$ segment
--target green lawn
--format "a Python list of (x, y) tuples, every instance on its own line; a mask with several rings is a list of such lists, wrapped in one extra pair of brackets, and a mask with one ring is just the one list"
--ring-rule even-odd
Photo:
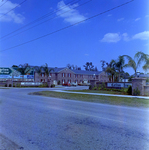
[(127, 95), (127, 94), (123, 92), (113, 91), (97, 90), (68, 90), (70, 91), (77, 92), (81, 92), (94, 93), (99, 93), (110, 94), (123, 95)]
[(89, 95), (85, 94), (68, 93), (64, 93), (51, 91), (40, 91), (42, 92), (38, 92), (30, 93), (30, 95), (37, 95), (41, 96), (54, 97), (58, 98), (74, 100), (88, 102), (100, 103), (116, 105), (130, 106), (135, 107), (149, 107), (149, 100), (145, 99), (133, 98), (129, 98), (108, 96)]

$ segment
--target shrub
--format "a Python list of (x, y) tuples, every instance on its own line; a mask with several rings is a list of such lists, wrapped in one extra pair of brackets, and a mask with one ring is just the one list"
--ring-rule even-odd
[(16, 87), (20, 87), (20, 84), (18, 83), (17, 82)]
[(101, 90), (101, 87), (98, 87), (98, 90)]
[(109, 91), (112, 90), (108, 88), (105, 90)]
[(10, 87), (13, 85), (9, 84), (9, 88)]
[(138, 86), (135, 90), (134, 88), (133, 95), (135, 96), (139, 96), (140, 94), (140, 90), (139, 92)]
[(15, 87), (15, 84), (13, 84), (13, 87)]
[(55, 87), (55, 84), (51, 84), (51, 88)]
[(58, 82), (58, 85), (60, 85), (60, 79)]
[(130, 95), (132, 95), (132, 87), (133, 86), (129, 85), (127, 90), (127, 94)]
[(5, 87), (7, 87), (7, 84), (5, 84)]
[(94, 87), (93, 90), (97, 90), (97, 87)]
[(106, 91), (107, 89), (108, 88), (104, 88), (102, 89)]
[(90, 84), (89, 86), (89, 90), (92, 90), (92, 86)]
[(105, 87), (106, 89), (106, 86), (104, 82), (102, 82), (101, 87), (102, 91)]

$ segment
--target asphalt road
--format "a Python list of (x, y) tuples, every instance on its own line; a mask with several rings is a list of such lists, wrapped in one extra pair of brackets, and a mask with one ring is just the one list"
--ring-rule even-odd
[[(26, 93), (41, 90), (46, 90), (44, 89), (21, 89), (0, 89), (0, 150), (14, 150), (18, 149), (29, 150), (101, 150), (149, 150), (149, 110), (144, 108), (136, 108), (126, 107), (84, 102), (39, 96), (29, 95)], [(58, 88), (53, 89), (48, 90), (57, 90)]]

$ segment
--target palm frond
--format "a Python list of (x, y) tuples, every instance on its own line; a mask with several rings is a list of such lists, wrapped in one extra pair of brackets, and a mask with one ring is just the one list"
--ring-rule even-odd
[(123, 59), (125, 57), (129, 60), (127, 61), (133, 60), (132, 57), (131, 57), (128, 55), (122, 55)]

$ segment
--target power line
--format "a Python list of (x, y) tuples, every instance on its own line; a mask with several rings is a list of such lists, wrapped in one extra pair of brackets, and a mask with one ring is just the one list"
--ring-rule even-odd
[[(5, 39), (3, 40), (6, 40), (13, 37), (18, 35), (33, 28), (38, 26), (44, 23), (54, 19), (61, 15), (66, 13), (70, 11), (71, 11), (71, 9), (69, 10), (64, 12), (54, 17), (44, 21), (36, 25), (31, 27), (16, 34)], [(73, 8), (77, 8), (82, 6), (92, 1), (93, 0), (90, 0), (86, 2), (79, 5)]]
[[(4, 38), (30, 25), (34, 24), (35, 23), (43, 19), (45, 19), (47, 17), (51, 16), (52, 14), (54, 14), (55, 12), (58, 12), (59, 10), (62, 10), (62, 9), (57, 9), (55, 11), (50, 12), (34, 20), (35, 20), (23, 26), (24, 27), (19, 28), (1, 37), (0, 37), (0, 39), (6, 38)], [(66, 5), (71, 4), (71, 3), (73, 4), (82, 0), (77, 0), (77, 1), (75, 0), (70, 1), (69, 3), (66, 3)], [(67, 6), (64, 7), (60, 7), (64, 9), (64, 8), (67, 7)], [(74, 3), (72, 3), (73, 1)], [(76, 2), (75, 2), (76, 1)]]
[(113, 10), (121, 7), (130, 3), (134, 1), (135, 0), (131, 0), (131, 1), (126, 2), (122, 4), (112, 8), (100, 13), (90, 17), (78, 22), (73, 24), (60, 29), (49, 33), (44, 35), (31, 40), (25, 42), (9, 48), (2, 50), (0, 52), (16, 48), (17, 47), (27, 44), (40, 39), (56, 33), (64, 30), (79, 24), (88, 20), (92, 19), (101, 15), (105, 13), (109, 12)]
[(7, 0), (1, 5), (0, 6), (1, 7), (7, 2), (9, 1)]
[(21, 5), (28, 0), (24, 0), (24, 1), (20, 3), (16, 6), (1, 16), (0, 17), (1, 18), (16, 8)]

